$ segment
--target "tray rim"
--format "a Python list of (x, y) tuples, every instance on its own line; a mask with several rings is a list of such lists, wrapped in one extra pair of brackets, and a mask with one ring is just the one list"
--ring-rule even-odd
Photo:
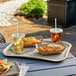
[[(3, 55), (10, 57), (16, 57), (25, 58), (34, 59), (47, 61), (58, 62), (60, 62), (64, 60), (68, 57), (69, 52), (72, 46), (72, 44), (68, 42), (64, 41), (61, 41), (69, 45), (68, 51), (67, 52), (64, 58), (63, 58), (59, 60), (54, 60), (52, 59), (48, 60), (45, 58), (46, 59), (38, 57), (25, 56), (23, 56), (19, 55), (21, 56), (16, 55), (18, 56), (7, 55), (4, 53), (6, 50), (5, 49), (6, 49), (11, 46), (12, 46), (12, 43), (10, 44), (4, 49), (2, 53), (3, 53)], [(49, 39), (49, 41), (50, 41), (50, 40)]]

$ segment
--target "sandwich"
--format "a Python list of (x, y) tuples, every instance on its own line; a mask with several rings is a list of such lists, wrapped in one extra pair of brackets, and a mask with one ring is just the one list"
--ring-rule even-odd
[(28, 37), (23, 39), (24, 43), (24, 46), (27, 47), (35, 47), (35, 44), (38, 44), (42, 42), (43, 41), (35, 38), (37, 37)]

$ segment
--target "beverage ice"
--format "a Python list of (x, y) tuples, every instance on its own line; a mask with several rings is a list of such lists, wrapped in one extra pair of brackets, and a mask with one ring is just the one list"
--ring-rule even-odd
[(63, 31), (63, 29), (59, 28), (54, 28), (50, 29), (51, 34), (52, 42), (60, 42), (61, 40), (61, 34)]
[(25, 34), (21, 33), (17, 33), (12, 35), (14, 42), (14, 52), (19, 54), (24, 52), (24, 44), (23, 39), (25, 36)]

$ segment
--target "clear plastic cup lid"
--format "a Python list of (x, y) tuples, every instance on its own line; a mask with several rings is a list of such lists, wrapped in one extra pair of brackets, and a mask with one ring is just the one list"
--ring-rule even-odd
[(54, 28), (50, 29), (50, 32), (53, 33), (62, 33), (63, 31), (63, 29), (59, 28)]
[(16, 33), (11, 35), (13, 36), (11, 37), (16, 38), (24, 38), (25, 36), (25, 34), (23, 33)]

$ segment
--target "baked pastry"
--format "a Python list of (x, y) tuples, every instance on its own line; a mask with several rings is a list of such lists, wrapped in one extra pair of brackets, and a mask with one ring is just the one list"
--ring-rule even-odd
[(27, 47), (35, 47), (35, 44), (41, 43), (42, 41), (35, 38), (37, 37), (27, 37), (29, 38), (25, 38), (23, 39), (24, 43), (24, 46)]
[(7, 62), (6, 58), (5, 60), (0, 60), (0, 76), (4, 75), (3, 76), (5, 75), (3, 74), (5, 74), (12, 68), (13, 64), (12, 62)]
[(55, 54), (59, 54), (62, 53), (65, 47), (62, 45), (52, 44), (48, 44), (50, 45), (46, 45), (42, 47), (38, 47), (37, 49), (39, 54), (44, 55), (48, 55), (53, 54), (51, 55)]

